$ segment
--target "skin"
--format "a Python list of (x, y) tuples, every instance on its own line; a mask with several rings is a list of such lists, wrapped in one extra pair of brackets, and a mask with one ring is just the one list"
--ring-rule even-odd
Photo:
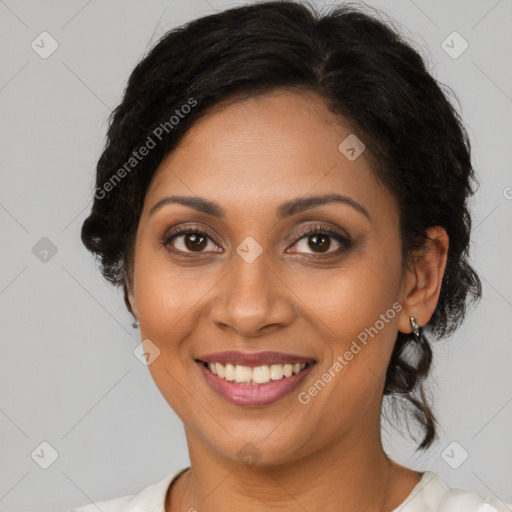
[[(416, 255), (408, 268), (402, 267), (397, 200), (372, 172), (367, 151), (351, 162), (337, 148), (353, 130), (345, 120), (331, 113), (318, 96), (279, 90), (259, 96), (220, 104), (193, 125), (179, 145), (160, 165), (149, 187), (137, 232), (133, 265), (128, 274), (130, 304), (139, 321), (142, 340), (149, 339), (161, 352), (148, 367), (157, 387), (184, 424), (192, 468), (177, 479), (166, 497), (166, 511), (254, 511), (285, 510), (289, 511), (390, 510), (402, 504), (422, 475), (391, 461), (384, 452), (380, 436), (380, 418), (385, 374), (397, 332), (411, 333), (410, 316), (425, 326), (436, 308), (446, 261), (449, 238), (443, 228), (431, 227), (426, 250)], [(244, 407), (228, 403), (208, 386), (194, 358), (221, 350), (261, 351), (272, 350), (308, 356), (318, 362), (298, 390), (270, 406)], [(312, 386), (350, 346), (360, 333), (372, 325), (397, 302), (402, 308), (307, 405), (298, 401), (298, 394)], [(277, 207), (291, 198), (332, 193), (347, 195), (368, 210), (370, 220), (351, 206), (333, 202), (284, 218), (277, 217)], [(222, 220), (180, 204), (168, 204), (150, 215), (150, 210), (161, 198), (172, 195), (198, 196), (218, 203), (226, 213)], [(354, 242), (346, 249), (331, 237), (318, 249), (308, 244), (312, 236), (300, 238), (302, 229), (317, 224), (333, 228)], [(164, 246), (160, 240), (174, 227), (185, 224), (208, 232), (207, 244), (195, 251), (184, 234)], [(235, 249), (251, 235), (264, 251), (250, 264), (240, 257)], [(243, 465), (236, 452), (251, 442), (261, 454), (256, 465)], [(190, 254), (190, 259), (172, 252), (169, 247)]]

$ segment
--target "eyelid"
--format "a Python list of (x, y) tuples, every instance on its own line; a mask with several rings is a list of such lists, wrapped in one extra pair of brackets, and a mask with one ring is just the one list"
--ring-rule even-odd
[[(206, 237), (210, 241), (214, 243), (218, 248), (219, 246), (214, 236), (210, 233), (208, 229), (194, 225), (180, 225), (164, 233), (160, 240), (161, 245), (167, 247), (173, 239), (192, 233), (199, 234)], [(208, 254), (205, 252), (186, 252), (179, 250), (171, 249), (173, 252), (188, 255), (195, 255)]]
[[(325, 224), (316, 224), (307, 226), (301, 229), (298, 234), (293, 235), (287, 249), (296, 244), (305, 238), (314, 234), (323, 234), (335, 239), (341, 247), (335, 250), (324, 253), (306, 253), (315, 257), (326, 257), (337, 254), (352, 247), (353, 242), (349, 235), (343, 230), (332, 227)], [(173, 239), (189, 234), (194, 233), (204, 236), (218, 247), (221, 245), (216, 241), (216, 237), (211, 234), (208, 229), (194, 225), (182, 225), (165, 232), (160, 241), (163, 246), (167, 247)], [(188, 252), (172, 248), (173, 252), (188, 256), (197, 256), (209, 254), (211, 251)], [(301, 251), (295, 254), (303, 254)]]
[[(350, 249), (354, 243), (348, 234), (340, 232), (342, 230), (323, 224), (315, 224), (303, 228), (299, 234), (294, 236), (294, 240), (291, 245), (292, 246), (296, 244), (305, 238), (314, 234), (323, 234), (335, 239), (341, 247), (338, 249), (324, 253), (306, 253), (315, 257), (326, 257), (338, 254), (344, 250)], [(298, 252), (295, 254), (304, 254), (299, 252)]]

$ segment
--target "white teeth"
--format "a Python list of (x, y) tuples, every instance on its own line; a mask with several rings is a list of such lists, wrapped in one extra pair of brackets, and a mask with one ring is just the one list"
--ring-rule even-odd
[(265, 366), (260, 366), (252, 368), (252, 380), (257, 383), (259, 384), (266, 383), (270, 381), (270, 370), (268, 366), (264, 365)]
[(240, 365), (234, 365), (229, 363), (225, 364), (217, 363), (208, 363), (209, 370), (221, 378), (238, 383), (249, 384), (254, 385), (267, 383), (271, 380), (279, 380), (285, 377), (289, 377), (300, 372), (306, 367), (306, 363), (298, 364), (276, 364), (251, 367)]
[(285, 377), (291, 377), (293, 374), (293, 365), (291, 364), (285, 364), (283, 367), (283, 373)]
[(235, 367), (233, 364), (229, 364), (229, 363), (225, 365), (225, 376), (224, 378), (229, 381), (234, 381), (235, 379)]
[(273, 380), (277, 380), (282, 379), (284, 374), (284, 370), (283, 365), (277, 364), (270, 366), (270, 378)]
[(217, 363), (215, 363), (216, 374), (220, 377), (224, 378), (225, 375), (224, 368), (221, 364)]
[(236, 365), (235, 370), (235, 382), (240, 382), (238, 383), (246, 382), (250, 382), (252, 377), (252, 370), (250, 367), (244, 366)]

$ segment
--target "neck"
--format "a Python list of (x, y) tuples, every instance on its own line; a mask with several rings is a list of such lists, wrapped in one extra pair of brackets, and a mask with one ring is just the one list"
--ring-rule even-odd
[[(248, 466), (211, 452), (210, 448), (187, 430), (191, 468), (177, 482), (181, 482), (166, 510), (170, 512), (177, 510), (190, 510), (235, 512), (243, 509), (257, 512), (271, 509), (321, 511), (359, 510), (373, 512), (391, 510), (399, 505), (419, 479), (420, 475), (399, 466), (390, 461), (382, 447), (379, 435), (368, 438), (355, 433), (308, 455), (283, 464), (260, 466)], [(397, 476), (407, 471), (408, 485), (397, 484)]]

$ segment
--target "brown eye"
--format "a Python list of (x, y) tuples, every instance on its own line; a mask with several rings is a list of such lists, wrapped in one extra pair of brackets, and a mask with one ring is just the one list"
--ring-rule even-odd
[[(324, 226), (313, 226), (302, 232), (299, 238), (295, 243), (293, 253), (301, 253), (323, 255), (334, 255), (351, 248), (352, 244), (351, 240), (331, 228)], [(333, 239), (337, 245), (331, 251)]]
[(186, 247), (192, 251), (201, 251), (206, 247), (207, 243), (207, 237), (200, 234), (192, 233), (184, 235), (184, 243)]
[(184, 229), (175, 233), (163, 240), (163, 245), (175, 252), (180, 253), (203, 253), (210, 243), (214, 252), (217, 252), (218, 247), (205, 232), (194, 229)]
[(308, 245), (312, 250), (320, 252), (325, 252), (329, 249), (331, 244), (330, 237), (326, 235), (322, 234), (318, 235), (317, 234), (308, 236)]

